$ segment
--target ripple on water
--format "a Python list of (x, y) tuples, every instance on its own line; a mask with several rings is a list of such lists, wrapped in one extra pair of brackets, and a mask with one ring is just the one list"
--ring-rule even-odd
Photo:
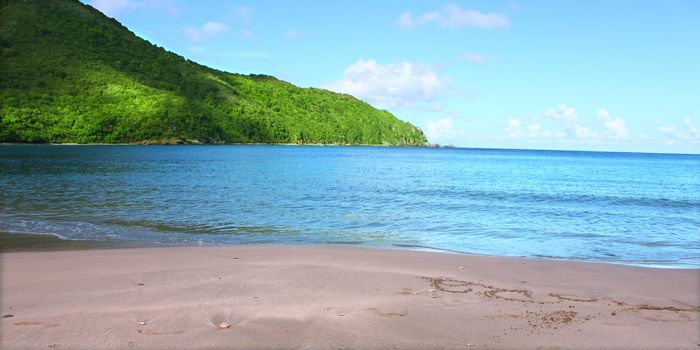
[(700, 156), (501, 150), (348, 147), (222, 146), (180, 147), (98, 146), (0, 146), (0, 230), (59, 234), (67, 238), (186, 244), (239, 244), (255, 242), (356, 244), (388, 247), (392, 246), (497, 255), (562, 258), (666, 266), (700, 266), (700, 242), (696, 239), (700, 221), (700, 179), (695, 175), (700, 165)]

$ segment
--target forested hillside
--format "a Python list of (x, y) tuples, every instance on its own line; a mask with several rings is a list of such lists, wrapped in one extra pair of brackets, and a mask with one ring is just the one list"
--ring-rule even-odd
[(427, 141), (421, 130), (351, 96), (313, 88), (300, 88), (270, 76), (233, 74), (205, 67), (143, 40), (115, 20), (76, 0), (26, 1), (0, 0), (0, 142), (157, 143), (199, 142), (206, 143), (297, 143), (425, 145)]

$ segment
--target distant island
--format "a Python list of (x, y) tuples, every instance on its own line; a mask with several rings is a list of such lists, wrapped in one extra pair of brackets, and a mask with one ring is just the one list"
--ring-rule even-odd
[(203, 66), (141, 39), (115, 20), (76, 0), (28, 1), (0, 1), (0, 142), (35, 143), (143, 143), (147, 144), (200, 143), (214, 144), (231, 143), (357, 144), (427, 146), (426, 136), (420, 129), (349, 95), (313, 88), (301, 88), (267, 75), (245, 75), (229, 73)]

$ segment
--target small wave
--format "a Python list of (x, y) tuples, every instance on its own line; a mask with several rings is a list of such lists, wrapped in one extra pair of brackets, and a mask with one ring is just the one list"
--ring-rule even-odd
[(390, 246), (401, 248), (405, 248), (410, 250), (429, 251), (447, 253), (456, 254), (460, 254), (481, 255), (479, 254), (473, 254), (470, 252), (440, 248), (433, 247), (429, 246), (413, 244), (407, 244), (395, 243)]
[(674, 260), (668, 259), (619, 259), (621, 260), (616, 260), (614, 261), (624, 262), (628, 262), (653, 263), (675, 263), (679, 262), (679, 259), (672, 259)]
[(286, 231), (270, 226), (257, 226), (235, 225), (218, 225), (218, 226), (202, 224), (182, 225), (173, 224), (158, 222), (154, 222), (143, 220), (110, 220), (104, 222), (107, 224), (132, 228), (142, 228), (161, 233), (171, 233), (201, 235), (220, 235), (269, 234), (281, 235)]
[(51, 236), (55, 237), (61, 240), (75, 240), (77, 239), (72, 239), (64, 236), (57, 233), (49, 232), (30, 232), (26, 231), (8, 230), (2, 230), (1, 232), (12, 234), (34, 235), (38, 235)]
[[(602, 206), (635, 206), (674, 209), (700, 209), (700, 201), (693, 199), (678, 199), (643, 197), (621, 197), (601, 195), (583, 194), (551, 194), (531, 192), (529, 193), (520, 193), (501, 191), (483, 191), (461, 188), (443, 189), (420, 189), (409, 191), (400, 190), (404, 194), (424, 198), (451, 198), (470, 199), (480, 201), (505, 201), (519, 203), (531, 203), (578, 204), (583, 203), (594, 204)], [(387, 191), (399, 194), (399, 190), (395, 190), (388, 189)]]

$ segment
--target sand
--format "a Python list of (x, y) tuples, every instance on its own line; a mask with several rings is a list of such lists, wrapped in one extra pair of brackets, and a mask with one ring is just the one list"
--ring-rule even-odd
[[(297, 348), (320, 349), (583, 349), (622, 348), (626, 349), (699, 348), (698, 319), (700, 315), (700, 271), (633, 267), (607, 264), (492, 257), (399, 250), (383, 250), (330, 246), (262, 246), (113, 249), (69, 251), (1, 253), (0, 345), (1, 349), (170, 349), (189, 348), (228, 349)], [(229, 328), (218, 328), (225, 321)]]

